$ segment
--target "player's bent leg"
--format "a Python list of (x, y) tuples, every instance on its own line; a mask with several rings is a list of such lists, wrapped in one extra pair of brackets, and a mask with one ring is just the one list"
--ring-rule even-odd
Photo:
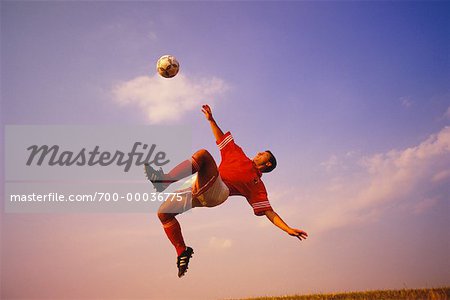
[(192, 155), (192, 159), (196, 164), (198, 168), (198, 172), (203, 174), (198, 174), (204, 176), (210, 175), (213, 175), (217, 173), (217, 165), (214, 159), (210, 153), (205, 149), (200, 149)]
[(199, 167), (196, 180), (193, 187), (193, 197), (196, 198), (210, 187), (211, 187), (218, 175), (218, 170), (217, 165), (214, 159), (210, 153), (206, 149), (201, 149), (195, 153), (192, 157), (197, 163)]
[(165, 174), (161, 167), (158, 171), (148, 164), (149, 163), (144, 164), (144, 171), (147, 178), (153, 185), (157, 192), (163, 192), (171, 184), (181, 179), (196, 173), (199, 169), (198, 163), (196, 161), (192, 156), (191, 159), (183, 161), (173, 168), (169, 173)]
[(144, 164), (144, 171), (146, 176), (152, 183), (157, 191), (160, 192), (164, 191), (170, 184), (175, 182), (181, 179), (191, 175), (201, 170), (205, 174), (201, 177), (207, 176), (205, 177), (212, 176), (215, 171), (217, 174), (217, 166), (213, 158), (206, 149), (201, 149), (192, 155), (191, 160), (186, 160), (180, 163), (169, 172), (170, 173), (165, 174), (161, 168), (158, 171), (148, 164), (149, 163)]
[(221, 204), (229, 197), (229, 189), (223, 182), (219, 174), (217, 166), (214, 159), (208, 151), (204, 149), (201, 149), (194, 154), (193, 157), (198, 163), (199, 169), (196, 180), (193, 186), (193, 196), (192, 203), (193, 207), (201, 206), (204, 207), (213, 207)]

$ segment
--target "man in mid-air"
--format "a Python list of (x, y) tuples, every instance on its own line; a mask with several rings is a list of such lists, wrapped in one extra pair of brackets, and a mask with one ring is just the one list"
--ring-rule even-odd
[(208, 105), (202, 105), (202, 111), (209, 122), (222, 158), (219, 168), (209, 152), (203, 149), (194, 153), (190, 160), (183, 161), (168, 173), (164, 174), (163, 169), (155, 170), (149, 165), (145, 163), (145, 171), (147, 178), (151, 181), (157, 192), (163, 192), (170, 184), (197, 172), (195, 181), (190, 188), (177, 191), (177, 199), (173, 201), (166, 201), (162, 203), (158, 211), (158, 216), (169, 239), (177, 251), (178, 278), (186, 273), (190, 259), (193, 253), (193, 249), (186, 246), (182, 234), (180, 224), (174, 216), (195, 207), (214, 207), (220, 205), (230, 196), (238, 195), (244, 196), (252, 207), (255, 215), (260, 216), (264, 215), (275, 225), (290, 235), (296, 237), (300, 240), (304, 239), (308, 236), (305, 231), (289, 227), (274, 210), (270, 205), (265, 187), (261, 179), (262, 173), (271, 172), (276, 166), (276, 159), (270, 151), (259, 152), (252, 160), (248, 158), (240, 147), (236, 145), (230, 131), (224, 134), (215, 121), (211, 109)]

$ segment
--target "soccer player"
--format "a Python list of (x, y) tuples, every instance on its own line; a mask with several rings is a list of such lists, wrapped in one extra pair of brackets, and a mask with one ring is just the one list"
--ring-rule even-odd
[(209, 105), (202, 105), (202, 111), (209, 122), (222, 158), (219, 168), (209, 152), (203, 149), (194, 153), (190, 160), (183, 161), (167, 174), (161, 170), (155, 170), (149, 165), (145, 163), (145, 172), (147, 177), (152, 183), (158, 192), (164, 191), (170, 184), (197, 172), (197, 177), (191, 188), (177, 191), (177, 201), (164, 201), (158, 211), (158, 215), (167, 236), (175, 248), (178, 256), (177, 261), (178, 277), (182, 277), (186, 273), (190, 259), (193, 253), (193, 249), (186, 246), (182, 234), (180, 224), (174, 216), (195, 207), (214, 207), (220, 205), (230, 196), (238, 195), (244, 196), (252, 207), (255, 215), (260, 216), (264, 215), (275, 225), (290, 235), (301, 240), (308, 236), (305, 231), (289, 227), (274, 210), (270, 205), (265, 187), (261, 179), (262, 173), (271, 172), (276, 166), (276, 159), (270, 151), (259, 152), (253, 159), (249, 159), (239, 146), (235, 144), (234, 139), (230, 132), (224, 134), (215, 121)]

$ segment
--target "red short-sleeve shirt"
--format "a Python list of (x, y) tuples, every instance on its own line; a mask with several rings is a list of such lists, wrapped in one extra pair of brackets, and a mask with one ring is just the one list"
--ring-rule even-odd
[(262, 174), (260, 170), (256, 168), (252, 160), (248, 158), (240, 147), (234, 143), (234, 139), (230, 132), (227, 132), (222, 138), (216, 142), (220, 151), (222, 160), (219, 167), (219, 173), (224, 183), (226, 184), (230, 191), (230, 196), (237, 195), (244, 196), (252, 207), (256, 216), (263, 215), (265, 211), (272, 210), (272, 208), (269, 202), (266, 189), (261, 179)]

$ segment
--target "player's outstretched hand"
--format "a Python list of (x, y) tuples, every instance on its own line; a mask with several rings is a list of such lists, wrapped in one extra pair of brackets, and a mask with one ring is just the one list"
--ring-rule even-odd
[(203, 112), (205, 116), (208, 121), (212, 121), (214, 120), (213, 117), (211, 109), (209, 105), (205, 104), (206, 105), (202, 105), (202, 112)]
[(300, 240), (305, 239), (309, 236), (308, 235), (305, 231), (299, 229), (291, 228), (288, 232), (289, 235), (297, 237)]

